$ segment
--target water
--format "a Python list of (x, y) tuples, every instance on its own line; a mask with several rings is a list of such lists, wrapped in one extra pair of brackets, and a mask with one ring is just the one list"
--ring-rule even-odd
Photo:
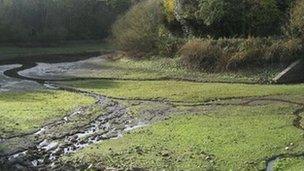
[(124, 130), (126, 132), (132, 131), (132, 130), (147, 126), (148, 124), (145, 122), (139, 121), (137, 125), (133, 126), (129, 126), (128, 124)]
[[(55, 140), (45, 139), (38, 144), (37, 144), (35, 149), (30, 151), (31, 152), (26, 151), (14, 154), (15, 155), (10, 156), (9, 160), (16, 158), (31, 158), (30, 164), (34, 167), (44, 167), (52, 166), (56, 166), (56, 162), (59, 157), (65, 154), (73, 153), (78, 150), (88, 146), (94, 144), (98, 143), (107, 139), (117, 139), (122, 137), (124, 132), (128, 132), (138, 128), (146, 126), (147, 122), (138, 121), (134, 122), (131, 118), (125, 117), (127, 110), (123, 108), (118, 104), (116, 104), (107, 108), (113, 109), (110, 113), (102, 115), (98, 118), (92, 122), (85, 128), (80, 132), (67, 136), (61, 139), (53, 139)], [(42, 128), (38, 131), (32, 134), (37, 135), (41, 135), (48, 132), (48, 126)], [(81, 108), (79, 110), (62, 119), (67, 122), (71, 116), (80, 114)], [(128, 124), (122, 124), (127, 122), (125, 121), (129, 121)], [(119, 126), (121, 123), (123, 127)]]
[(33, 134), (35, 135), (39, 135), (44, 133), (47, 129), (47, 127), (44, 127), (42, 128), (38, 131)]
[(267, 164), (266, 171), (273, 171), (274, 167), (274, 166), (276, 162), (279, 158), (277, 158), (270, 160)]
[(51, 84), (49, 84), (45, 83), (44, 86), (49, 89), (56, 90), (60, 89), (58, 87)]

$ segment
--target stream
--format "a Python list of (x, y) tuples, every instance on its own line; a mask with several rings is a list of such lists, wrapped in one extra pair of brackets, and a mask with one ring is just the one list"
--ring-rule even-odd
[[(118, 102), (101, 95), (72, 88), (52, 84), (48, 81), (41, 79), (30, 78), (19, 74), (18, 72), (37, 66), (37, 62), (55, 63), (70, 62), (74, 62), (91, 58), (92, 54), (75, 57), (63, 57), (57, 60), (51, 58), (37, 58), (30, 62), (22, 60), (2, 61), (0, 65), (11, 65), (20, 64), (21, 66), (6, 70), (3, 74), (10, 78), (37, 82), (42, 85), (47, 89), (56, 90), (63, 90), (75, 93), (80, 93), (95, 98), (96, 102), (90, 106), (81, 107), (73, 111), (60, 120), (54, 122), (44, 126), (35, 132), (18, 136), (14, 136), (6, 139), (0, 140), (0, 143), (8, 145), (15, 142), (21, 141), (29, 141), (21, 148), (19, 148), (9, 154), (0, 154), (0, 170), (43, 170), (54, 169), (65, 170), (67, 166), (62, 166), (57, 160), (63, 155), (72, 153), (89, 145), (94, 144), (109, 139), (116, 139), (122, 137), (124, 133), (140, 127), (146, 126), (148, 122), (133, 118), (128, 112), (127, 108)], [(65, 127), (72, 128), (68, 131), (59, 131), (62, 130), (66, 130)], [(68, 166), (72, 168), (74, 166)]]
[[(85, 169), (90, 167), (85, 165), (84, 168), (74, 168), (74, 166), (62, 166), (59, 160), (61, 156), (72, 153), (92, 144), (98, 143), (104, 140), (121, 138), (127, 132), (150, 124), (153, 117), (160, 114), (164, 115), (171, 112), (169, 108), (153, 111), (147, 111), (146, 118), (142, 119), (138, 119), (129, 114), (128, 108), (115, 99), (98, 94), (86, 91), (60, 85), (53, 83), (53, 81), (67, 81), (97, 79), (95, 78), (81, 78), (73, 77), (56, 79), (44, 78), (36, 78), (19, 74), (19, 72), (36, 67), (39, 62), (49, 64), (53, 64), (69, 62), (71, 63), (86, 60), (97, 56), (93, 54), (83, 54), (76, 56), (63, 56), (59, 58), (49, 57), (40, 57), (31, 58), (31, 62), (22, 59), (0, 61), (0, 66), (15, 66), (9, 67), (3, 73), (6, 77), (21, 80), (33, 82), (40, 85), (49, 90), (62, 90), (70, 92), (78, 93), (95, 98), (95, 103), (91, 105), (79, 107), (62, 118), (56, 121), (47, 124), (38, 130), (27, 134), (9, 137), (5, 139), (0, 139), (0, 143), (8, 146), (17, 142), (22, 145), (6, 154), (0, 154), (0, 170), (66, 170)], [(266, 161), (266, 171), (273, 171), (275, 162), (280, 159), (287, 158), (291, 158), (297, 156), (304, 156), (304, 154), (292, 154), (290, 155), (284, 155), (274, 156)], [(300, 126), (301, 119), (300, 115), (304, 110), (302, 108), (294, 112), (295, 117), (294, 125), (300, 129), (304, 129)], [(251, 102), (257, 101), (263, 99), (255, 99)], [(281, 101), (287, 103), (292, 103), (287, 101)], [(150, 101), (149, 103), (159, 103)], [(303, 104), (295, 104), (301, 106)]]

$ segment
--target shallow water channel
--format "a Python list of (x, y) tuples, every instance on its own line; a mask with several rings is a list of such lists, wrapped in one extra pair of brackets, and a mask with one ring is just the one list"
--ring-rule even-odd
[[(15, 65), (13, 68), (9, 67), (4, 73), (6, 77), (18, 80), (24, 80), (38, 83), (46, 89), (57, 90), (63, 90), (75, 93), (79, 93), (96, 98), (96, 103), (89, 106), (80, 107), (68, 114), (63, 118), (47, 125), (46, 125), (35, 132), (0, 140), (1, 143), (8, 144), (24, 139), (25, 141), (28, 139), (32, 141), (30, 144), (25, 147), (15, 150), (8, 154), (0, 155), (0, 170), (38, 170), (57, 169), (61, 167), (57, 160), (63, 155), (72, 153), (89, 145), (109, 139), (114, 139), (122, 137), (124, 133), (144, 126), (148, 124), (148, 122), (136, 119), (129, 115), (125, 106), (104, 96), (71, 88), (63, 87), (50, 83), (50, 80), (33, 78), (20, 75), (19, 72), (37, 66), (36, 62), (56, 63), (67, 62), (74, 62), (90, 58), (92, 56), (85, 56), (87, 55), (73, 58), (69, 57), (56, 60), (51, 58), (35, 58), (30, 62), (22, 60), (9, 60), (0, 62), (0, 65), (6, 66)], [(73, 127), (67, 132), (61, 132), (57, 130), (63, 129), (67, 126)], [(86, 122), (79, 124), (79, 120), (85, 117)]]

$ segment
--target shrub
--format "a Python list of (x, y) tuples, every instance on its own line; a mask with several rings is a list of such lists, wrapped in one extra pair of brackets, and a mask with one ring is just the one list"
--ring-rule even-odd
[(168, 29), (166, 27), (162, 26), (159, 30), (159, 36), (158, 49), (158, 53), (163, 56), (168, 57), (174, 57), (181, 47), (185, 44), (186, 40), (187, 39), (177, 37), (172, 35)]
[(298, 0), (293, 6), (291, 10), (290, 19), (290, 23), (289, 27), (290, 33), (293, 37), (302, 37), (300, 38), (304, 39), (304, 0)]
[(181, 61), (187, 68), (194, 69), (200, 69), (210, 71), (214, 71), (235, 70), (247, 68), (252, 67), (264, 67), (269, 66), (275, 64), (287, 64), (303, 56), (304, 54), (304, 49), (302, 40), (298, 39), (284, 39), (262, 38), (254, 38), (250, 37), (246, 39), (208, 39), (197, 39), (191, 40), (182, 47), (180, 51)]
[[(263, 64), (263, 60), (261, 58), (265, 53), (267, 40), (257, 38), (253, 38), (249, 37), (251, 38), (241, 40), (235, 49), (237, 50), (228, 55), (230, 57), (225, 65), (225, 69), (230, 70), (237, 70), (235, 69), (242, 68), (252, 66), (260, 66)], [(223, 65), (218, 67), (223, 68)]]
[(264, 59), (267, 61), (275, 62), (288, 63), (293, 61), (300, 57), (304, 54), (304, 50), (302, 41), (299, 39), (289, 39), (285, 40), (280, 40), (274, 41), (272, 45), (269, 47), (267, 49)]
[(159, 54), (166, 57), (174, 57), (184, 44), (185, 43), (185, 39), (172, 36), (168, 36), (170, 37), (162, 37), (158, 45)]
[(193, 39), (195, 40), (191, 40), (184, 45), (179, 52), (181, 56), (181, 61), (183, 65), (190, 69), (198, 69), (208, 71), (214, 71), (216, 64), (221, 56), (222, 56), (221, 49), (212, 43), (212, 40), (207, 40)]
[(147, 53), (151, 52), (151, 50), (157, 49), (157, 44), (159, 40), (159, 27), (161, 24), (161, 18), (160, 5), (159, 1), (155, 0), (148, 0), (139, 3), (132, 8), (122, 17), (114, 24), (113, 29), (113, 40), (119, 49), (129, 52), (134, 53), (142, 52)]

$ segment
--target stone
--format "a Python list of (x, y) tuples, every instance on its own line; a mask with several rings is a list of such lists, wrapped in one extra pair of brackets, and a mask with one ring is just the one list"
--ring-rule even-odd
[(57, 149), (53, 151), (53, 155), (58, 156), (59, 156), (64, 153), (64, 150), (61, 148), (57, 148)]
[(300, 83), (304, 82), (304, 60), (297, 60), (297, 61), (293, 63), (289, 66), (283, 71), (280, 73), (273, 79), (274, 83), (282, 84), (291, 83)]
[(209, 156), (206, 156), (205, 158), (206, 160), (210, 160), (213, 159)]

